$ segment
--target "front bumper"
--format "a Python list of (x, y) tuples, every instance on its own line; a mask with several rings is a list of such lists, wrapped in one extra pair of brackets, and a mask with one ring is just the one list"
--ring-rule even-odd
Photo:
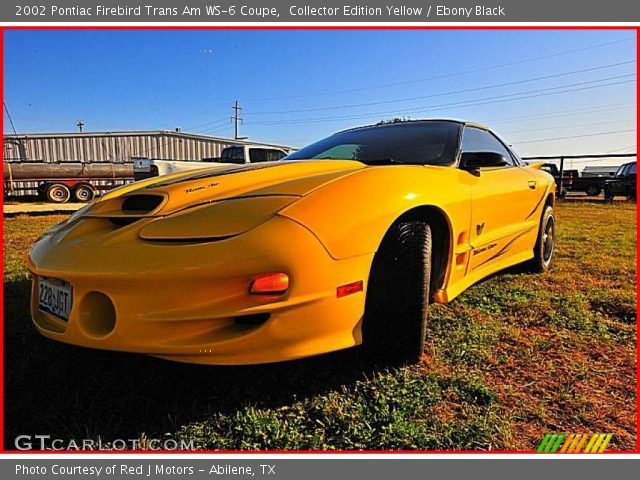
[[(31, 307), (34, 324), (40, 333), (55, 340), (91, 348), (143, 353), (178, 361), (211, 364), (251, 364), (288, 360), (346, 348), (361, 343), (360, 324), (364, 309), (366, 286), (372, 255), (366, 255), (338, 261), (333, 259), (315, 236), (304, 227), (289, 219), (276, 215), (265, 223), (241, 235), (223, 240), (197, 243), (142, 241), (137, 234), (147, 221), (143, 220), (116, 229), (106, 225), (107, 219), (85, 219), (37, 241), (28, 255), (29, 267), (34, 276)], [(68, 323), (38, 309), (38, 282), (41, 275), (69, 281), (73, 289), (73, 303)], [(290, 278), (290, 288), (282, 298), (257, 297), (248, 294), (248, 285), (255, 274), (284, 271)], [(342, 298), (336, 298), (336, 287), (359, 280), (364, 280), (365, 290)], [(248, 316), (265, 320), (255, 324), (237, 320)]]

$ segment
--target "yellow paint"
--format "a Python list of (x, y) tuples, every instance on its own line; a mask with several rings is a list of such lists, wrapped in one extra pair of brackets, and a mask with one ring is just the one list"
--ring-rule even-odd
[[(85, 347), (142, 353), (185, 362), (216, 364), (244, 364), (272, 362), (314, 355), (361, 344), (361, 328), (369, 271), (382, 238), (393, 222), (410, 210), (426, 207), (442, 213), (447, 221), (450, 249), (439, 253), (447, 259), (446, 275), (435, 295), (436, 301), (447, 302), (477, 281), (497, 271), (531, 258), (547, 190), (553, 192), (553, 178), (535, 168), (519, 167), (483, 170), (479, 177), (453, 167), (417, 166), (366, 166), (357, 161), (292, 161), (246, 168), (219, 166), (150, 179), (112, 191), (68, 222), (54, 228), (34, 243), (27, 259), (33, 275), (32, 315), (37, 329), (48, 338)], [(73, 289), (73, 306), (68, 323), (37, 310), (38, 279), (41, 275), (69, 281)], [(253, 275), (282, 271), (290, 277), (290, 288), (284, 296), (276, 298), (252, 296), (247, 290)], [(109, 298), (115, 307), (115, 327), (106, 333), (92, 323), (100, 315), (86, 299), (97, 292)], [(157, 195), (161, 203), (154, 210), (136, 216), (122, 211), (122, 203), (131, 195)], [(363, 280), (364, 291), (337, 299), (336, 287)], [(235, 317), (267, 313), (270, 319), (258, 325), (237, 324)]]

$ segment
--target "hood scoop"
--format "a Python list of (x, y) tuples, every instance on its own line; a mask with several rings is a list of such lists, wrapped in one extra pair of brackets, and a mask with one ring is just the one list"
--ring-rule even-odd
[(122, 213), (126, 215), (147, 215), (154, 211), (163, 203), (164, 196), (158, 195), (153, 195), (144, 194), (140, 195), (131, 195), (124, 197), (121, 207)]

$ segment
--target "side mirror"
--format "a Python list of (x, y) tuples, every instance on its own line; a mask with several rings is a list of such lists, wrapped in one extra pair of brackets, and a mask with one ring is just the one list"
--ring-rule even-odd
[(508, 165), (509, 163), (505, 157), (501, 154), (496, 152), (464, 152), (461, 157), (460, 168), (467, 170), (475, 174), (479, 174), (479, 169), (485, 167), (500, 167)]

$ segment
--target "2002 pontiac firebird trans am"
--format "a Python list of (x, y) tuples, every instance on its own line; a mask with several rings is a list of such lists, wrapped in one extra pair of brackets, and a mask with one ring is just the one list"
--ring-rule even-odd
[(138, 352), (178, 361), (213, 364), (246, 364), (280, 361), (324, 353), (362, 344), (365, 351), (388, 360), (417, 361), (422, 354), (429, 302), (448, 302), (475, 282), (499, 270), (522, 262), (530, 271), (541, 272), (548, 268), (554, 251), (554, 179), (536, 166), (526, 166), (514, 151), (482, 125), (446, 120), (426, 120), (382, 124), (339, 132), (275, 162), (227, 166), (221, 165), (153, 178), (112, 191), (45, 233), (32, 247), (27, 259), (33, 275), (32, 316), (38, 332), (55, 340), (93, 348)]

